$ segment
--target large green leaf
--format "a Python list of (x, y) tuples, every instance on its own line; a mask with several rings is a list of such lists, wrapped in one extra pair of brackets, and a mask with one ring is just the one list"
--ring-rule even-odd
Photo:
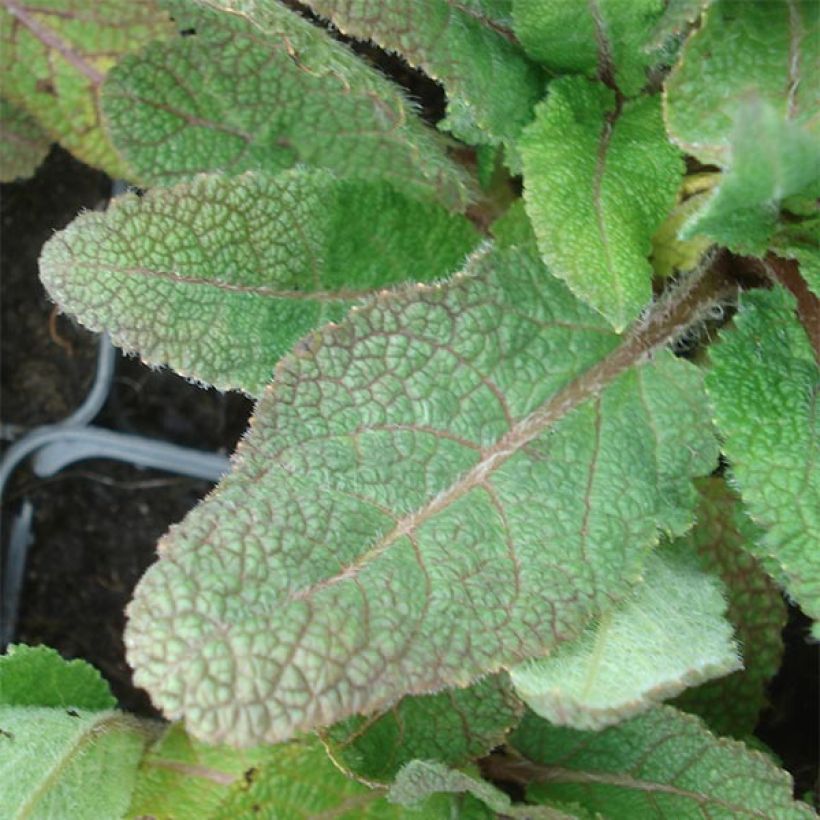
[(117, 198), (106, 213), (85, 213), (45, 246), (40, 262), (42, 278), (53, 299), (93, 330), (107, 330), (115, 343), (153, 363), (170, 364), (177, 371), (223, 388), (238, 387), (257, 396), (269, 381), (276, 361), (303, 335), (321, 323), (342, 318), (351, 305), (378, 290), (406, 280), (429, 280), (444, 276), (457, 268), (478, 237), (468, 221), (438, 205), (410, 200), (383, 183), (336, 180), (326, 171), (298, 169), (272, 177), (254, 172), (233, 178), (207, 174), (169, 189), (157, 189), (142, 199), (132, 195)]
[(431, 695), (406, 697), (388, 711), (368, 717), (354, 716), (333, 725), (321, 735), (329, 752), (341, 768), (369, 782), (390, 782), (402, 766), (415, 759), (435, 760), (451, 765), (459, 765), (481, 756), (503, 741), (505, 734), (519, 721), (522, 705), (512, 692), (506, 675), (490, 676), (472, 686)]
[(658, 59), (647, 46), (664, 9), (664, 0), (592, 0), (582, 3), (574, 3), (563, 0), (514, 0), (514, 14), (515, 32), (529, 54), (554, 71), (564, 73), (579, 73), (616, 83), (623, 95), (635, 96), (647, 82), (647, 69)]
[(490, 0), (455, 3), (447, 0), (307, 0), (308, 6), (329, 19), (345, 33), (363, 39), (373, 40), (383, 47), (400, 53), (413, 65), (421, 68), (444, 85), (448, 96), (447, 118), (440, 125), (469, 143), (514, 143), (523, 127), (531, 119), (533, 107), (544, 91), (541, 73), (522, 53), (505, 19), (503, 0)]
[(52, 138), (85, 162), (100, 167), (113, 176), (127, 176), (128, 170), (112, 146), (104, 128), (100, 107), (100, 92), (107, 72), (121, 56), (136, 50), (149, 41), (166, 36), (172, 32), (167, 16), (154, 1), (102, 0), (90, 3), (85, 0), (2, 0), (0, 8), (0, 70), (3, 74), (3, 94), (33, 115)]
[(751, 736), (757, 724), (759, 714), (766, 703), (766, 686), (779, 668), (783, 649), (781, 633), (787, 619), (787, 610), (778, 589), (751, 553), (762, 533), (748, 518), (737, 497), (721, 478), (707, 478), (697, 482), (700, 499), (696, 526), (685, 538), (705, 566), (721, 576), (728, 592), (728, 618), (735, 625), (737, 637), (742, 649), (744, 669), (686, 691), (675, 703), (681, 708), (701, 715), (716, 733), (741, 739)]
[(139, 54), (122, 61), (111, 73), (104, 87), (104, 108), (115, 143), (143, 181), (165, 185), (204, 171), (220, 170), (235, 173), (257, 169), (272, 173), (303, 162), (361, 178), (384, 178), (412, 192), (437, 199), (454, 208), (463, 208), (469, 197), (463, 172), (445, 155), (443, 139), (422, 123), (398, 88), (323, 31), (281, 4), (251, 0), (166, 0), (180, 28), (194, 31), (193, 35), (150, 45)]
[(647, 560), (646, 577), (630, 597), (589, 626), (582, 636), (559, 647), (549, 658), (534, 660), (513, 669), (511, 675), (516, 691), (536, 713), (553, 723), (583, 729), (600, 729), (646, 710), (683, 689), (741, 668), (730, 624), (722, 617), (726, 606), (722, 589), (713, 577), (699, 569), (697, 560), (683, 541), (661, 549)]
[(723, 447), (749, 513), (766, 531), (758, 547), (750, 546), (754, 552), (776, 559), (783, 571), (788, 592), (813, 619), (820, 618), (820, 481), (820, 472), (817, 468), (818, 430), (817, 398), (820, 385), (814, 352), (807, 336), (794, 313), (795, 301), (789, 292), (779, 286), (770, 292), (755, 292), (743, 295), (743, 306), (733, 329), (722, 332), (720, 344), (709, 349), (713, 364), (706, 379), (714, 403), (717, 424), (724, 437)]
[(820, 47), (820, 17), (815, 0), (759, 0), (715, 0), (706, 14), (704, 23), (689, 39), (678, 63), (665, 85), (665, 114), (671, 136), (687, 152), (706, 162), (727, 166), (731, 156), (733, 135), (739, 112), (752, 96), (768, 104), (781, 118), (799, 126), (808, 126), (817, 137), (819, 120), (816, 115), (820, 92), (820, 74), (816, 62)]
[(542, 255), (554, 274), (566, 280), (573, 292), (601, 312), (620, 331), (633, 319), (651, 299), (651, 238), (673, 205), (684, 169), (679, 153), (667, 140), (662, 124), (659, 97), (645, 97), (621, 104), (607, 87), (579, 77), (568, 77), (552, 82), (547, 100), (538, 106), (536, 122), (526, 129), (520, 147), (524, 165), (526, 207), (532, 221)]
[(10, 182), (32, 176), (49, 151), (51, 141), (34, 118), (23, 109), (0, 96), (0, 182)]
[(282, 359), (235, 459), (232, 475), (160, 543), (161, 560), (145, 574), (130, 605), (126, 641), (136, 681), (171, 718), (184, 716), (189, 730), (200, 738), (243, 744), (281, 740), (299, 731), (388, 705), (402, 695), (465, 685), (485, 674), (549, 650), (630, 589), (660, 531), (681, 532), (690, 525), (695, 496), (688, 477), (712, 470), (717, 454), (697, 369), (659, 350), (650, 362), (646, 355), (686, 324), (713, 285), (701, 279), (621, 340), (525, 250), (482, 253), (452, 282), (386, 294), (300, 342), (294, 354)]
[(768, 757), (732, 740), (715, 738), (698, 718), (669, 707), (658, 707), (643, 715), (598, 733), (553, 726), (530, 714), (511, 738), (511, 745), (530, 762), (516, 768), (522, 775), (537, 783), (527, 790), (531, 800), (553, 799), (575, 802), (605, 816), (644, 820), (648, 818), (692, 818), (775, 817), (779, 820), (815, 817), (808, 805), (793, 801), (791, 776), (776, 767)]

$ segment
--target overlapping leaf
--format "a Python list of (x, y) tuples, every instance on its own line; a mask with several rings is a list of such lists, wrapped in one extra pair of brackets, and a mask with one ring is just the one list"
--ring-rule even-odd
[(335, 180), (328, 172), (299, 169), (272, 177), (256, 172), (233, 178), (207, 174), (169, 189), (158, 189), (141, 199), (131, 195), (116, 199), (106, 213), (86, 213), (46, 244), (40, 261), (42, 280), (63, 309), (77, 315), (92, 330), (108, 330), (117, 345), (139, 352), (148, 362), (172, 365), (179, 372), (222, 387), (238, 387), (254, 395), (262, 392), (279, 357), (307, 332), (323, 322), (340, 319), (352, 305), (376, 290), (407, 280), (432, 280), (455, 270), (476, 241), (476, 233), (465, 218), (447, 213), (442, 206), (410, 200), (385, 184)]
[(530, 762), (517, 767), (521, 774), (540, 784), (529, 787), (528, 795), (532, 800), (553, 799), (575, 802), (603, 816), (636, 818), (683, 818), (752, 816), (807, 819), (816, 816), (807, 805), (793, 801), (791, 776), (776, 767), (768, 757), (732, 740), (715, 738), (698, 719), (670, 707), (658, 707), (645, 714), (600, 732), (586, 732), (552, 725), (529, 714), (511, 738), (511, 745)]
[(610, 89), (580, 77), (568, 77), (552, 82), (547, 100), (538, 107), (536, 122), (527, 128), (520, 145), (525, 175), (525, 201), (542, 253), (552, 272), (566, 281), (574, 293), (600, 311), (618, 330), (622, 330), (650, 300), (652, 268), (648, 260), (652, 237), (674, 204), (684, 167), (678, 152), (667, 140), (662, 124), (659, 97), (645, 97), (621, 104)]
[(818, 433), (817, 395), (820, 388), (817, 363), (809, 339), (794, 314), (795, 300), (783, 287), (776, 287), (772, 292), (755, 292), (743, 296), (743, 308), (733, 328), (723, 332), (719, 344), (709, 349), (712, 366), (708, 375), (708, 388), (714, 403), (717, 424), (724, 438), (723, 448), (730, 461), (732, 472), (751, 517), (767, 531), (758, 547), (748, 547), (776, 560), (782, 569), (788, 592), (813, 619), (820, 619), (820, 471), (817, 467)]
[(583, 636), (562, 645), (547, 658), (531, 661), (513, 669), (511, 675), (516, 691), (536, 713), (555, 724), (595, 730), (611, 725), (641, 712), (695, 684), (733, 672), (741, 667), (730, 625), (723, 616), (726, 605), (721, 588), (714, 578), (701, 570), (685, 542), (664, 546), (647, 560), (645, 579), (630, 597), (587, 628)]
[(0, 96), (0, 182), (8, 182), (32, 176), (48, 152), (51, 141), (34, 118), (23, 109)]
[(145, 575), (130, 606), (126, 640), (137, 680), (169, 716), (182, 717), (195, 736), (244, 744), (285, 739), (295, 732), (384, 706), (402, 695), (467, 684), (483, 675), (549, 649), (630, 589), (659, 530), (680, 532), (690, 525), (694, 494), (688, 477), (710, 471), (717, 455), (697, 369), (660, 351), (649, 364), (645, 353), (668, 339), (694, 308), (688, 296), (663, 309), (637, 335), (622, 342), (529, 253), (512, 249), (482, 255), (450, 283), (389, 294), (312, 335), (278, 365), (273, 386), (265, 393), (229, 478), (160, 543), (161, 560)]
[(421, 122), (397, 88), (322, 30), (281, 4), (246, 0), (166, 0), (180, 27), (195, 34), (151, 46), (123, 61), (110, 75), (104, 88), (104, 107), (115, 143), (143, 181), (165, 185), (200, 172), (218, 170), (236, 173), (255, 168), (271, 173), (302, 163), (324, 167), (352, 177), (385, 178), (408, 191), (437, 199), (454, 208), (463, 208), (469, 198), (463, 172), (446, 156), (441, 139)]
[(780, 256), (797, 259), (799, 265), (800, 273), (815, 296), (820, 297), (820, 214), (813, 217), (795, 222), (783, 224), (778, 232), (772, 239), (772, 249)]
[(3, 93), (34, 116), (51, 137), (85, 162), (100, 167), (112, 176), (128, 176), (128, 170), (114, 149), (104, 128), (100, 107), (100, 92), (107, 72), (121, 56), (136, 50), (149, 41), (169, 35), (172, 31), (167, 16), (153, 0), (134, 3), (127, 0), (102, 0), (92, 3), (81, 0), (3, 0), (0, 10), (0, 70), (3, 74)]

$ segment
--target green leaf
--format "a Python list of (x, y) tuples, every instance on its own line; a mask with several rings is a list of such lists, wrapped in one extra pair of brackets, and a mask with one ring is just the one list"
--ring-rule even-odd
[(794, 223), (785, 223), (781, 225), (779, 231), (772, 239), (771, 246), (775, 253), (786, 258), (793, 258), (798, 261), (800, 272), (811, 290), (816, 296), (820, 296), (820, 214)]
[(684, 227), (681, 234), (684, 239), (703, 234), (738, 253), (761, 256), (765, 254), (777, 225), (782, 200), (795, 194), (820, 195), (820, 141), (817, 136), (785, 119), (769, 104), (755, 100), (739, 109), (731, 144), (731, 157), (729, 170), (705, 206)]
[(542, 781), (528, 789), (528, 798), (571, 801), (610, 817), (637, 819), (664, 817), (685, 818), (755, 816), (783, 819), (815, 817), (809, 806), (792, 800), (792, 778), (774, 765), (768, 757), (733, 740), (717, 738), (695, 717), (663, 705), (624, 723), (596, 733), (554, 726), (529, 714), (510, 740), (511, 745), (531, 763), (518, 766), (534, 781)]
[(708, 198), (708, 192), (698, 192), (679, 203), (652, 237), (652, 265), (656, 275), (666, 277), (679, 273), (694, 270), (700, 263), (706, 253), (713, 244), (709, 237), (699, 236), (683, 240), (679, 233), (682, 226), (703, 207)]
[(84, 162), (101, 168), (114, 177), (128, 176), (128, 170), (112, 146), (104, 127), (100, 107), (100, 91), (107, 72), (121, 56), (136, 50), (149, 41), (166, 36), (172, 32), (167, 18), (154, 1), (106, 0), (90, 3), (85, 0), (3, 0), (0, 10), (0, 66), (3, 76), (3, 94), (34, 117), (51, 137)]
[(684, 168), (678, 151), (667, 141), (662, 123), (659, 97), (645, 97), (619, 105), (611, 89), (575, 76), (553, 81), (547, 100), (538, 107), (536, 121), (526, 129), (520, 147), (524, 162), (526, 207), (533, 224), (541, 252), (552, 273), (566, 281), (575, 294), (600, 311), (620, 332), (651, 299), (651, 239), (673, 205)]
[(564, 0), (513, 0), (515, 32), (528, 54), (555, 72), (584, 74), (588, 77), (614, 81), (623, 95), (632, 96), (637, 95), (647, 82), (647, 70), (658, 59), (645, 49), (664, 8), (664, 0), (593, 0), (583, 3), (569, 3)]
[(651, 37), (644, 46), (644, 50), (651, 52), (661, 49), (669, 40), (677, 38), (685, 32), (699, 19), (712, 0), (668, 0), (664, 12), (656, 24)]
[(601, 729), (644, 711), (691, 686), (741, 668), (731, 626), (723, 617), (726, 606), (720, 585), (701, 569), (685, 542), (663, 547), (647, 559), (645, 579), (631, 596), (590, 625), (582, 636), (561, 646), (547, 658), (528, 662), (510, 671), (515, 690), (536, 713), (553, 723), (583, 729)]
[(0, 782), (4, 783), (0, 795), (0, 815), (4, 818), (81, 818), (89, 820), (107, 820), (123, 816), (128, 807), (138, 762), (147, 738), (145, 732), (134, 719), (119, 712), (7, 705), (0, 706)]
[(409, 62), (443, 84), (448, 96), (447, 118), (439, 125), (466, 142), (513, 145), (523, 127), (531, 120), (533, 107), (544, 92), (541, 71), (524, 56), (504, 18), (505, 0), (489, 0), (454, 3), (449, 0), (356, 0), (307, 0), (307, 5), (330, 20), (346, 34), (378, 43), (382, 47), (402, 54)]
[(324, 732), (322, 736), (330, 754), (340, 767), (369, 782), (390, 782), (402, 766), (416, 758), (436, 760), (451, 765), (458, 765), (483, 755), (502, 742), (505, 735), (520, 719), (522, 705), (512, 692), (506, 676), (490, 676), (466, 689), (448, 690), (439, 694), (404, 698), (387, 712), (367, 717), (355, 716), (337, 723)]
[(820, 93), (820, 75), (815, 62), (820, 49), (820, 17), (815, 0), (802, 0), (749, 2), (745, 0), (715, 0), (705, 15), (704, 23), (688, 40), (680, 60), (665, 84), (665, 115), (671, 137), (687, 152), (704, 162), (727, 166), (730, 162), (735, 125), (741, 110), (753, 98), (768, 105), (782, 120), (806, 128), (818, 138), (817, 100)]
[(272, 173), (300, 163), (324, 167), (352, 177), (386, 179), (415, 194), (438, 199), (451, 208), (464, 209), (470, 197), (463, 172), (445, 155), (443, 140), (421, 122), (398, 88), (324, 32), (281, 4), (253, 0), (168, 0), (167, 4), (181, 29), (193, 29), (195, 34), (164, 43), (156, 43), (120, 63), (110, 75), (104, 89), (104, 107), (115, 144), (144, 181), (153, 184), (170, 184), (204, 171), (219, 170), (234, 173), (257, 169)]
[(721, 343), (709, 349), (712, 366), (706, 380), (715, 409), (716, 422), (724, 438), (723, 448), (750, 515), (766, 532), (754, 553), (775, 558), (782, 569), (787, 591), (815, 621), (820, 616), (820, 473), (816, 468), (818, 425), (817, 409), (818, 370), (811, 344), (794, 314), (795, 300), (788, 291), (778, 286), (773, 291), (744, 294), (742, 308), (733, 328), (721, 333)]
[(548, 274), (534, 254), (515, 250), (479, 253), (452, 282), (383, 294), (340, 324), (316, 331), (279, 363), (228, 478), (160, 543), (160, 560), (144, 576), (130, 605), (126, 641), (137, 684), (149, 690), (155, 703), (200, 738), (244, 745), (282, 740), (301, 730), (383, 708), (403, 695), (458, 686), (552, 648), (629, 590), (660, 531), (679, 532), (689, 527), (695, 496), (688, 477), (712, 471), (717, 453), (698, 369), (659, 349), (650, 362), (646, 353), (668, 342), (711, 290), (705, 281), (661, 307), (624, 341)]
[(53, 649), (43, 646), (10, 645), (5, 655), (0, 656), (0, 704), (14, 706), (70, 707), (92, 711), (111, 709), (117, 704), (108, 685), (94, 667), (80, 659), (66, 661)]
[(385, 184), (337, 180), (325, 171), (298, 169), (273, 176), (250, 173), (235, 178), (208, 174), (169, 189), (158, 189), (141, 198), (129, 195), (116, 199), (106, 213), (87, 212), (45, 245), (40, 262), (42, 279), (54, 300), (93, 330), (108, 330), (115, 343), (152, 363), (169, 364), (181, 373), (223, 388), (238, 387), (253, 395), (261, 394), (279, 357), (316, 325), (343, 317), (351, 305), (382, 288), (407, 280), (432, 280), (455, 270), (478, 238), (468, 220), (448, 213), (441, 206), (409, 200)]
[(10, 182), (32, 176), (49, 151), (51, 141), (40, 127), (36, 120), (23, 109), (0, 96), (0, 182)]
[(751, 554), (762, 533), (746, 515), (738, 498), (720, 478), (706, 478), (696, 482), (700, 496), (697, 525), (685, 539), (698, 554), (704, 566), (721, 577), (728, 592), (728, 619), (735, 625), (737, 637), (742, 649), (744, 669), (686, 691), (676, 702), (677, 707), (699, 714), (716, 733), (742, 739), (751, 735), (757, 724), (759, 714), (766, 703), (766, 685), (779, 669), (783, 648), (781, 633), (787, 619), (786, 607), (776, 586)]

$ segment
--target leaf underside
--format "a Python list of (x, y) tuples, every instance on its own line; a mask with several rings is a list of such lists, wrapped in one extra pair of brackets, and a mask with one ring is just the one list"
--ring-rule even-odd
[(34, 118), (23, 109), (3, 98), (0, 98), (0, 182), (4, 183), (27, 178), (33, 175), (49, 151), (51, 141)]

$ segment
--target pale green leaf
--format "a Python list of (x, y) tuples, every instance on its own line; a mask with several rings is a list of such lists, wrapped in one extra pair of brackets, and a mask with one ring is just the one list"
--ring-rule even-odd
[(51, 140), (41, 128), (35, 119), (20, 107), (0, 96), (0, 182), (10, 182), (32, 176), (49, 151)]
[(0, 816), (13, 820), (25, 818), (81, 818), (85, 820), (110, 820), (125, 814), (133, 787), (137, 765), (147, 738), (145, 732), (133, 718), (114, 711), (68, 710), (44, 707), (0, 705)]
[(796, 259), (799, 265), (800, 273), (813, 293), (820, 298), (820, 214), (810, 218), (792, 223), (783, 223), (778, 232), (772, 239), (771, 246), (775, 253), (783, 257)]
[(66, 661), (53, 649), (43, 646), (10, 645), (5, 655), (0, 656), (0, 704), (15, 706), (73, 707), (92, 711), (110, 709), (116, 705), (116, 700), (113, 696), (108, 685), (97, 670), (81, 659)]
[(713, 243), (708, 237), (698, 236), (683, 240), (679, 234), (681, 228), (690, 218), (702, 208), (708, 198), (708, 192), (699, 192), (677, 204), (665, 221), (652, 237), (652, 255), (651, 260), (654, 271), (658, 276), (668, 277), (683, 272), (694, 270), (699, 264)]
[(820, 103), (820, 72), (817, 60), (820, 53), (820, 14), (815, 0), (759, 0), (716, 0), (706, 13), (703, 24), (689, 39), (678, 63), (665, 85), (665, 114), (670, 135), (687, 152), (706, 162), (726, 166), (730, 162), (733, 135), (739, 112), (752, 96), (768, 104), (781, 120), (809, 129), (816, 137), (820, 136), (816, 114)]
[(454, 3), (450, 0), (307, 0), (307, 6), (329, 19), (346, 34), (375, 42), (384, 48), (398, 53), (444, 85), (448, 99), (447, 118), (439, 125), (469, 143), (513, 144), (532, 116), (532, 109), (544, 92), (541, 71), (525, 57), (499, 11), (508, 3), (490, 0)]
[(628, 96), (635, 96), (647, 83), (647, 70), (658, 59), (644, 47), (649, 43), (664, 8), (664, 0), (593, 0), (576, 3), (563, 0), (513, 0), (515, 32), (529, 54), (555, 72), (584, 74), (588, 77), (614, 81), (622, 93)]
[(783, 118), (772, 106), (759, 100), (752, 100), (739, 109), (730, 145), (731, 151), (729, 170), (703, 208), (683, 228), (681, 235), (684, 239), (704, 235), (738, 253), (761, 256), (765, 254), (777, 225), (782, 200), (795, 194), (820, 195), (820, 134), (814, 135)]
[(723, 449), (731, 464), (732, 473), (751, 517), (767, 531), (757, 546), (748, 547), (757, 554), (774, 557), (782, 569), (787, 591), (814, 620), (820, 618), (820, 474), (817, 468), (818, 432), (817, 396), (820, 385), (817, 363), (808, 337), (794, 314), (795, 299), (780, 286), (769, 292), (758, 291), (743, 295), (742, 309), (733, 326), (722, 333), (720, 343), (710, 348), (712, 364), (706, 379), (714, 405), (716, 422), (724, 438)]
[(505, 735), (520, 719), (521, 703), (512, 692), (506, 675), (489, 677), (465, 689), (448, 690), (439, 694), (405, 697), (388, 712), (366, 717), (355, 716), (337, 723), (323, 733), (322, 737), (331, 755), (341, 768), (369, 782), (390, 782), (403, 765), (415, 759), (431, 759), (451, 765), (459, 765), (481, 756), (502, 742)]
[(504, 214), (492, 223), (490, 230), (497, 247), (508, 248), (518, 246), (537, 253), (537, 242), (531, 222), (526, 212), (524, 200), (519, 198), (512, 204)]
[(728, 618), (735, 626), (743, 657), (744, 669), (684, 692), (675, 702), (679, 708), (699, 714), (716, 733), (742, 739), (751, 735), (757, 724), (759, 714), (766, 703), (766, 686), (779, 668), (783, 650), (781, 633), (787, 619), (787, 610), (778, 589), (751, 553), (762, 534), (746, 515), (739, 500), (722, 479), (708, 478), (696, 482), (700, 496), (696, 526), (685, 538), (691, 548), (697, 551), (703, 565), (719, 575), (724, 581), (728, 594)]
[(510, 671), (515, 690), (536, 713), (553, 723), (583, 729), (601, 729), (644, 711), (690, 686), (727, 674), (741, 668), (731, 626), (723, 616), (726, 606), (721, 586), (699, 567), (686, 542), (662, 547), (647, 560), (645, 578), (631, 596), (591, 624), (581, 637), (560, 646), (548, 658), (530, 661)]
[(670, 40), (679, 37), (698, 21), (704, 10), (708, 7), (710, 0), (667, 0), (663, 14), (657, 22), (650, 38), (644, 46), (644, 50), (653, 51), (660, 49)]
[(91, 3), (86, 0), (2, 0), (0, 7), (0, 70), (3, 75), (3, 94), (33, 115), (49, 136), (86, 163), (102, 168), (111, 176), (127, 176), (128, 170), (112, 146), (104, 126), (100, 106), (100, 93), (106, 74), (121, 56), (136, 50), (149, 41), (169, 35), (172, 30), (167, 16), (153, 0), (97, 0)]
[(620, 331), (633, 319), (651, 299), (651, 238), (673, 206), (684, 168), (678, 151), (667, 140), (661, 121), (659, 97), (644, 97), (620, 105), (609, 88), (579, 77), (568, 77), (552, 82), (547, 100), (538, 107), (536, 121), (526, 129), (520, 147), (524, 165), (526, 204), (543, 256), (553, 274), (565, 280), (575, 294), (596, 308)]
[(680, 293), (623, 341), (546, 270), (534, 254), (515, 249), (481, 253), (450, 283), (391, 292), (352, 312), (341, 325), (321, 328), (281, 361), (234, 461), (233, 473), (159, 544), (160, 560), (145, 574), (130, 605), (126, 641), (136, 681), (170, 717), (183, 717), (195, 737), (246, 745), (284, 739), (301, 730), (386, 707), (403, 695), (465, 685), (490, 672), (547, 651), (628, 592), (660, 530), (678, 532), (690, 525), (695, 496), (689, 477), (712, 471), (717, 451), (697, 369), (660, 350), (710, 290)]
[(421, 122), (399, 89), (325, 32), (281, 4), (251, 0), (167, 0), (166, 4), (181, 27), (195, 30), (193, 35), (149, 46), (139, 54), (122, 61), (109, 75), (104, 90), (104, 108), (115, 143), (143, 181), (167, 185), (200, 172), (260, 170), (272, 173), (303, 162), (360, 178), (385, 178), (405, 190), (439, 200), (453, 208), (463, 208), (469, 199), (464, 173), (445, 155), (443, 139)]
[(619, 725), (595, 733), (554, 726), (528, 714), (509, 742), (529, 763), (518, 767), (536, 783), (527, 790), (530, 799), (553, 799), (576, 802), (607, 817), (636, 819), (667, 818), (700, 820), (704, 818), (769, 817), (785, 820), (815, 817), (809, 806), (792, 800), (792, 779), (766, 756), (732, 740), (714, 737), (699, 719), (664, 705)]
[(270, 380), (276, 360), (307, 332), (323, 322), (342, 319), (351, 305), (378, 290), (406, 280), (432, 280), (455, 270), (478, 238), (469, 222), (437, 205), (410, 200), (384, 183), (335, 180), (327, 171), (298, 169), (273, 176), (250, 172), (239, 177), (204, 175), (169, 189), (159, 188), (142, 198), (130, 194), (116, 199), (106, 213), (87, 212), (46, 244), (40, 262), (42, 279), (54, 300), (93, 330), (107, 330), (115, 343), (152, 363), (169, 364), (181, 373), (221, 387), (238, 387), (256, 396)]

